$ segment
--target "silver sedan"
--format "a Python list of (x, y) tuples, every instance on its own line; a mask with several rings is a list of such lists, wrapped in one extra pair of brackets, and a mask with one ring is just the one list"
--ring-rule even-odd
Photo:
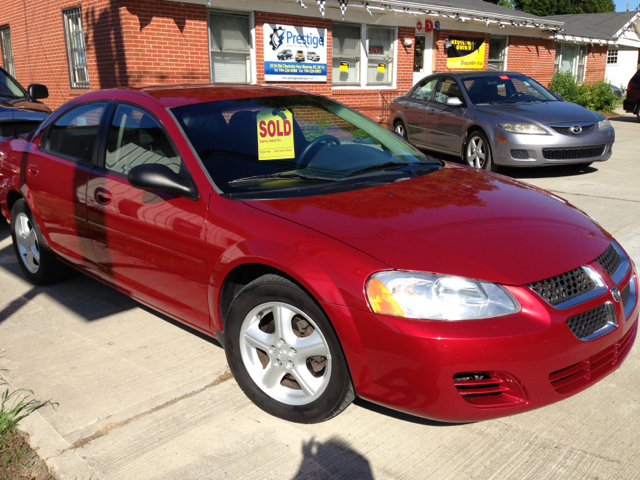
[(552, 93), (529, 76), (512, 72), (450, 72), (429, 76), (420, 81), (404, 96), (394, 99), (391, 104), (388, 126), (416, 146), (449, 154), (458, 155), (470, 166), (494, 171), (500, 166), (515, 166), (519, 167), (564, 164), (579, 164), (583, 166), (610, 158), (615, 137), (614, 129), (603, 115), (569, 102), (562, 101), (560, 95)]

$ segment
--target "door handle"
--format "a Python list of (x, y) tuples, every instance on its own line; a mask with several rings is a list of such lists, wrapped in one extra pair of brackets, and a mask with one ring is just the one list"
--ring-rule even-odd
[(32, 164), (28, 166), (27, 171), (28, 175), (32, 177), (35, 177), (38, 173), (38, 167), (35, 165)]
[(112, 198), (112, 194), (107, 190), (103, 188), (99, 187), (95, 189), (94, 196), (94, 197), (96, 201), (100, 204), (104, 205), (108, 205), (111, 202)]

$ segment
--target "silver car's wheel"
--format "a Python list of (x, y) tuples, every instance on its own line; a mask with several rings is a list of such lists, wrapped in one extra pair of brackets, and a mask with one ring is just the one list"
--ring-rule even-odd
[(20, 258), (26, 269), (31, 273), (35, 275), (40, 267), (40, 250), (36, 232), (28, 216), (24, 213), (19, 213), (16, 218), (15, 229), (16, 240)]
[(305, 405), (319, 398), (326, 389), (331, 373), (332, 363), (328, 345), (321, 331), (311, 318), (296, 307), (278, 302), (268, 302), (256, 307), (245, 317), (240, 334), (240, 346), (243, 363), (252, 379), (261, 390), (272, 398), (287, 405)]
[(491, 148), (485, 135), (479, 131), (475, 131), (470, 135), (465, 148), (465, 161), (469, 166), (485, 170), (495, 171), (497, 167), (495, 165), (492, 160)]
[(398, 121), (395, 125), (395, 132), (401, 136), (404, 140), (407, 140), (407, 134), (405, 126), (403, 122), (402, 121)]

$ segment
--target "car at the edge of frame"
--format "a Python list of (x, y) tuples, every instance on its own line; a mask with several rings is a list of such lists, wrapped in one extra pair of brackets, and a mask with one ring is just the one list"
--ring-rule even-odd
[(5, 69), (0, 68), (0, 139), (25, 134), (34, 130), (51, 111), (48, 107), (37, 100), (48, 97), (48, 90), (46, 86), (38, 84), (31, 84), (26, 91)]
[(611, 157), (615, 136), (614, 129), (603, 115), (569, 102), (562, 101), (560, 95), (551, 92), (534, 80), (520, 73), (484, 71), (443, 73), (426, 77), (416, 84), (407, 94), (392, 100), (387, 125), (415, 146), (463, 157), (464, 163), (477, 168), (495, 171), (499, 166), (527, 167), (566, 164), (584, 167), (594, 162), (606, 161)]
[(10, 223), (14, 249), (24, 276), (37, 285), (63, 279), (71, 266), (128, 294), (133, 298), (216, 338), (223, 344), (232, 373), (247, 396), (266, 412), (291, 421), (311, 423), (329, 419), (347, 407), (355, 396), (412, 414), (449, 422), (475, 421), (518, 413), (559, 401), (586, 388), (619, 367), (635, 342), (638, 320), (636, 269), (622, 247), (590, 217), (557, 196), (516, 180), (426, 156), (382, 126), (332, 99), (282, 87), (222, 85), (101, 90), (82, 95), (58, 109), (32, 135), (0, 142), (0, 211)]

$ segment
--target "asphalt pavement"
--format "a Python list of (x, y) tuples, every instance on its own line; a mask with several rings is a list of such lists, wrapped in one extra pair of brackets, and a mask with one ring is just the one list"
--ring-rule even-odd
[[(59, 479), (338, 479), (640, 479), (640, 347), (635, 346), (622, 367), (587, 390), (560, 403), (513, 417), (462, 425), (443, 424), (405, 415), (359, 400), (335, 419), (316, 425), (297, 425), (273, 418), (252, 405), (230, 375), (222, 348), (214, 341), (144, 307), (125, 296), (80, 274), (56, 286), (34, 287), (23, 278), (13, 252), (8, 225), (0, 223), (0, 376), (14, 388), (34, 389), (37, 398), (57, 401), (57, 408), (43, 408), (23, 421), (21, 428), (31, 435), (32, 445)], [(611, 160), (582, 169), (566, 167), (508, 170), (500, 172), (552, 191), (587, 212), (618, 239), (638, 264), (640, 260), (640, 163), (638, 156), (640, 125), (632, 116), (611, 120), (618, 135)]]

